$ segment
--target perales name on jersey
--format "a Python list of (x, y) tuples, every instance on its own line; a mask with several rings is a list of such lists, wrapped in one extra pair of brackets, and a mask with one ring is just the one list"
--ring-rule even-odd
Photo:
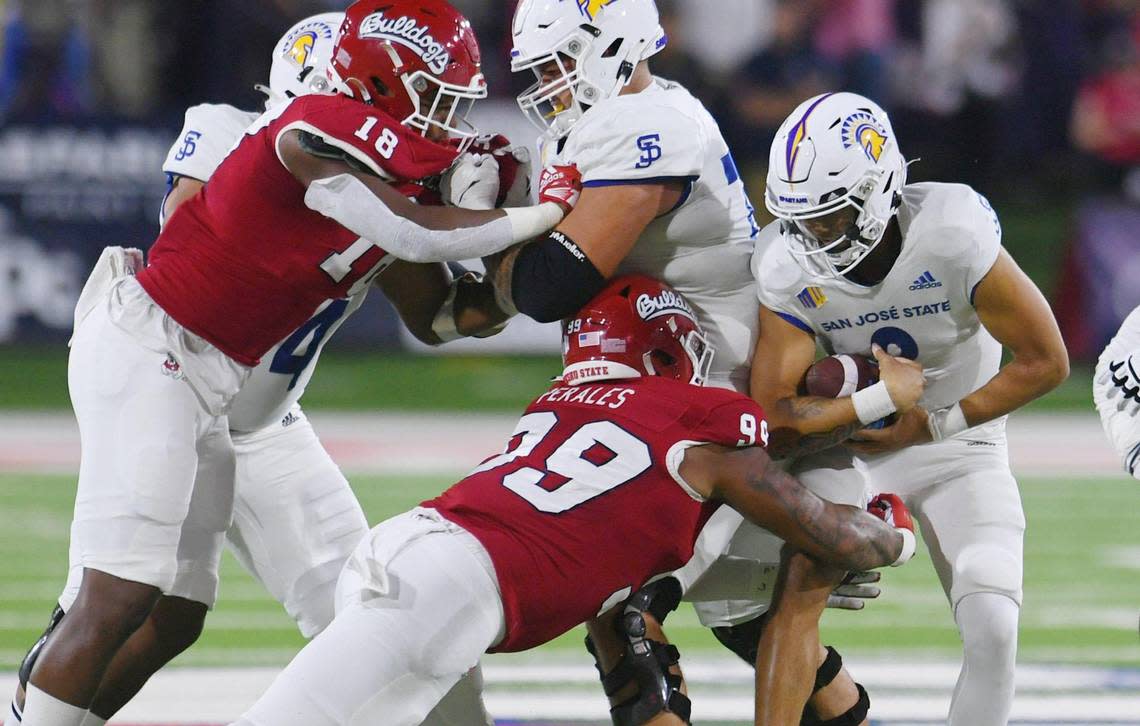
[(839, 318), (822, 322), (821, 327), (824, 332), (831, 332), (843, 329), (855, 328), (895, 320), (924, 317), (930, 315), (948, 313), (953, 309), (949, 300), (944, 300), (936, 303), (910, 306), (900, 308), (896, 306), (881, 310), (864, 313), (857, 316), (854, 321), (850, 317)]

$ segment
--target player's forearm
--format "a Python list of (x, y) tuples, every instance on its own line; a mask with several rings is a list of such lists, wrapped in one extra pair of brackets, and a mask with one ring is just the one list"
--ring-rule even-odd
[(793, 396), (780, 399), (764, 407), (768, 417), (770, 436), (768, 450), (774, 458), (785, 458), (809, 454), (830, 448), (841, 443), (862, 427), (850, 398), (831, 399), (813, 396)]
[(1069, 365), (1067, 353), (1063, 349), (1051, 355), (1031, 358), (1017, 358), (1001, 368), (998, 374), (981, 388), (964, 398), (960, 403), (967, 425), (976, 426), (1012, 412), (1054, 389), (1069, 376)]
[(904, 545), (903, 536), (893, 528), (858, 508), (827, 502), (798, 483), (795, 478), (769, 465), (766, 470), (754, 469), (749, 473), (747, 487), (743, 490), (732, 487), (722, 493), (726, 501), (752, 522), (774, 533), (799, 550), (838, 568), (861, 571), (887, 566), (898, 560)]

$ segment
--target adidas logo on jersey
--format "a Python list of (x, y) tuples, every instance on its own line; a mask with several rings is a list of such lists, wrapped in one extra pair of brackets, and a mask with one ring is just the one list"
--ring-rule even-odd
[(927, 271), (910, 286), (909, 290), (916, 291), (943, 287), (942, 283), (936, 280), (930, 271)]
[(287, 427), (299, 421), (301, 418), (291, 411), (286, 414), (286, 416), (282, 419), (281, 424), (282, 428)]

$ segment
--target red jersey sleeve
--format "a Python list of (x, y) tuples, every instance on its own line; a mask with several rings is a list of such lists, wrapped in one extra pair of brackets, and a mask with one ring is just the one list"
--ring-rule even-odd
[(733, 447), (758, 446), (766, 447), (768, 440), (768, 426), (763, 409), (749, 397), (732, 391), (705, 388), (703, 392), (708, 399), (703, 414), (691, 417), (689, 436), (690, 440)]
[(285, 132), (296, 130), (306, 131), (318, 137), (325, 143), (342, 151), (383, 179), (398, 182), (419, 180), (441, 174), (453, 163), (457, 155), (455, 148), (431, 141), (380, 110), (342, 95), (314, 95), (295, 99), (286, 114), (274, 140), (275, 146)]

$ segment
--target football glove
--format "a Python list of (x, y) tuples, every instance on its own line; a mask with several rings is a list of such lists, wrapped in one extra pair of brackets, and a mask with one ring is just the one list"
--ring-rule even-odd
[(498, 160), (491, 154), (468, 153), (461, 156), (444, 175), (441, 182), (441, 190), (444, 202), (448, 205), (473, 210), (494, 210), (499, 193), (500, 181)]
[(1115, 402), (1117, 410), (1135, 416), (1140, 413), (1140, 355), (1134, 353), (1124, 358), (1110, 362), (1098, 381), (1100, 385), (1109, 387), (1106, 393), (1107, 398)]
[(562, 208), (565, 214), (569, 214), (576, 205), (581, 195), (582, 188), (581, 175), (575, 166), (550, 166), (544, 169), (540, 179), (538, 203), (555, 202)]
[(900, 497), (894, 494), (879, 494), (872, 499), (867, 507), (867, 511), (896, 529), (903, 537), (903, 546), (899, 557), (890, 566), (896, 567), (906, 563), (914, 554), (916, 549), (916, 543), (913, 520), (906, 506)]
[(864, 608), (866, 600), (878, 598), (882, 591), (875, 583), (879, 582), (881, 576), (879, 572), (872, 571), (870, 572), (850, 572), (840, 585), (835, 588), (829, 596), (827, 604), (828, 608), (858, 611)]

